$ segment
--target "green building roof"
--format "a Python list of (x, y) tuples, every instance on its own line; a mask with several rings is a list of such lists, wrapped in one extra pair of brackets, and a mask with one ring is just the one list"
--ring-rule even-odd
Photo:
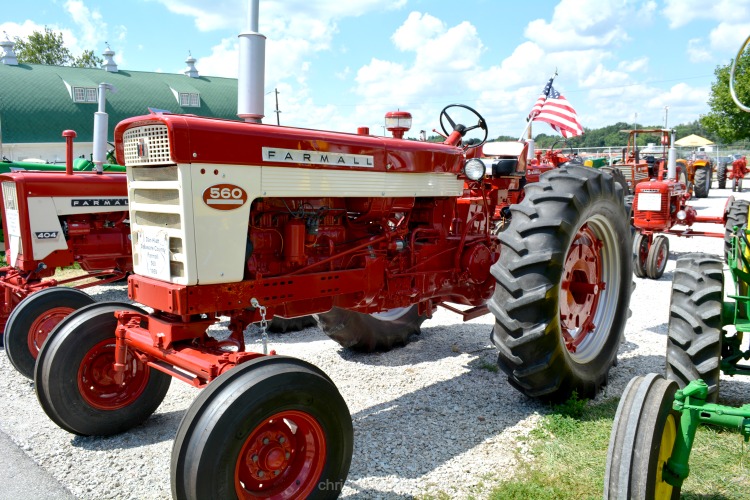
[(99, 83), (107, 83), (116, 87), (116, 92), (107, 92), (106, 111), (109, 115), (109, 139), (112, 140), (115, 124), (126, 118), (149, 113), (148, 107), (167, 111), (230, 119), (237, 119), (237, 79), (206, 77), (191, 78), (185, 75), (134, 71), (109, 72), (102, 69), (30, 64), (7, 65), (0, 63), (0, 141), (4, 144), (58, 142), (63, 141), (62, 130), (71, 129), (77, 132), (77, 141), (89, 142), (93, 140), (94, 113), (98, 110), (97, 102), (75, 102), (74, 97), (96, 100), (96, 93), (86, 89), (98, 88)]

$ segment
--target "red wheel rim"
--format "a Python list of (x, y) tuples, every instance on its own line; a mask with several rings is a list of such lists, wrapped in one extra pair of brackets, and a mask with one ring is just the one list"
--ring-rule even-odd
[(34, 320), (29, 330), (27, 340), (29, 352), (35, 360), (44, 342), (47, 338), (49, 334), (59, 322), (75, 310), (69, 307), (57, 307), (44, 312), (44, 313)]
[(602, 280), (602, 265), (600, 255), (600, 250), (603, 245), (586, 223), (578, 232), (568, 252), (564, 265), (561, 287), (560, 309), (561, 330), (568, 352), (575, 353), (578, 346), (595, 327), (593, 320), (599, 300), (600, 295), (605, 289), (605, 284)]
[(666, 265), (668, 258), (668, 248), (666, 244), (662, 241), (658, 249), (657, 263), (657, 269), (662, 270)]
[(305, 498), (316, 488), (325, 463), (326, 451), (325, 435), (318, 421), (308, 413), (290, 410), (278, 413), (266, 419), (251, 431), (239, 454), (235, 471), (235, 486), (238, 497), (246, 499), (259, 497), (272, 499)]
[(115, 381), (114, 365), (115, 355), (115, 339), (108, 339), (98, 343), (86, 353), (79, 368), (78, 377), (78, 386), (81, 395), (86, 402), (93, 407), (102, 410), (116, 410), (124, 407), (137, 400), (147, 385), (149, 378), (149, 368), (132, 354), (132, 350), (127, 350), (123, 385), (118, 385)]

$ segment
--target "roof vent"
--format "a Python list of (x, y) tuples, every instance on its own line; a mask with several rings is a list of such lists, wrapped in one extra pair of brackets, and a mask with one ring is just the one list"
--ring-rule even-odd
[(189, 55), (185, 62), (187, 63), (188, 67), (184, 70), (184, 74), (189, 77), (194, 78), (199, 78), (199, 73), (195, 66), (196, 59), (192, 57), (191, 53), (189, 51)]
[(105, 60), (101, 68), (109, 72), (118, 72), (117, 66), (113, 59), (115, 52), (111, 50), (110, 46), (105, 41), (106, 49), (102, 55), (104, 56)]
[(13, 49), (14, 43), (9, 39), (8, 34), (4, 32), (6, 40), (0, 40), (0, 59), (0, 63), (8, 65), (18, 65), (16, 55)]

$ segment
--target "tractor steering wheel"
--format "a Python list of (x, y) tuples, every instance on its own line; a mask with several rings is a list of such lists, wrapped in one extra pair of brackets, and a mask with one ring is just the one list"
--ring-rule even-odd
[(575, 155), (575, 153), (573, 149), (570, 145), (566, 138), (561, 138), (563, 139), (558, 139), (554, 142), (550, 148), (550, 151), (554, 152), (555, 148), (556, 145), (561, 142), (563, 143), (563, 147), (560, 150), (561, 153), (566, 147), (569, 149), (570, 153), (570, 157), (576, 156)]
[[(486, 142), (488, 135), (488, 128), (485, 120), (477, 111), (470, 107), (462, 104), (453, 104), (445, 107), (440, 114), (440, 124), (443, 132), (446, 136), (450, 135), (444, 122), (444, 117), (448, 123), (452, 132), (458, 131), (462, 138), (470, 131), (479, 128), (484, 130), (484, 137), (477, 143), (464, 146), (468, 149), (477, 148)], [(467, 110), (478, 118), (477, 124), (469, 127), (456, 122), (449, 116), (448, 112), (449, 108), (463, 108)]]
[(743, 111), (750, 112), (750, 108), (742, 103), (739, 99), (736, 94), (735, 87), (735, 73), (737, 62), (742, 55), (745, 49), (750, 41), (750, 36), (748, 36), (739, 50), (735, 58), (732, 63), (729, 82), (729, 87), (731, 96), (736, 105)]

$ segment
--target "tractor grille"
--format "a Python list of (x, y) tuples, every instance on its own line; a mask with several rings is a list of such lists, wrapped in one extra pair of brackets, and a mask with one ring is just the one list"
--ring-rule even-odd
[[(633, 205), (634, 209), (633, 213), (635, 219), (639, 219), (643, 221), (656, 222), (666, 222), (669, 218), (669, 208), (668, 206), (670, 198), (666, 193), (650, 192), (636, 193)], [(658, 203), (654, 201), (656, 196), (660, 196)]]
[[(7, 226), (9, 227), (4, 228), (6, 242), (12, 242), (10, 248), (12, 254), (10, 264), (13, 265), (17, 256), (23, 253), (23, 245), (20, 236), (20, 218), (18, 208), (18, 200), (15, 182), (6, 181), (2, 183), (2, 190)], [(14, 249), (12, 243), (16, 243), (18, 248)]]
[(123, 136), (123, 142), (126, 167), (127, 166), (162, 165), (166, 163), (173, 163), (170, 154), (170, 148), (168, 130), (166, 125), (160, 124), (132, 128), (126, 131)]
[(2, 183), (2, 189), (5, 208), (7, 210), (18, 210), (18, 204), (16, 190), (16, 183), (7, 181)]

